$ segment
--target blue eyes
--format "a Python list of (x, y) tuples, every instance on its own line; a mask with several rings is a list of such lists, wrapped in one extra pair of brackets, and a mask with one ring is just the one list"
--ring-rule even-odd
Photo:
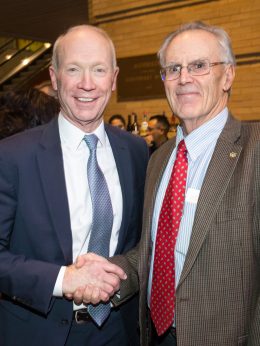
[[(104, 67), (94, 66), (96, 67), (89, 68), (90, 73), (94, 76), (98, 77), (102, 77), (106, 76), (109, 71), (108, 68)], [(73, 74), (81, 73), (82, 71), (82, 69), (80, 68), (74, 67), (70, 67), (67, 69), (68, 73)]]

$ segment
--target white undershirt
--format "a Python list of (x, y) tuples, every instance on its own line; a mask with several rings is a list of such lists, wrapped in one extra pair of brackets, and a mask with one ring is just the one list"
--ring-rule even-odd
[[(83, 138), (85, 133), (64, 118), (60, 112), (58, 122), (61, 143), (66, 185), (71, 223), (72, 239), (73, 263), (78, 256), (87, 252), (91, 232), (92, 214), (92, 208), (91, 199), (87, 176), (87, 164), (89, 156), (89, 150)], [(103, 121), (93, 133), (97, 136), (99, 140), (97, 144), (97, 160), (107, 182), (112, 204), (114, 218), (111, 236), (109, 256), (113, 256), (117, 247), (118, 239), (122, 218), (122, 193), (115, 161), (111, 146), (104, 127)], [(62, 283), (66, 267), (61, 267), (52, 295), (62, 297)]]

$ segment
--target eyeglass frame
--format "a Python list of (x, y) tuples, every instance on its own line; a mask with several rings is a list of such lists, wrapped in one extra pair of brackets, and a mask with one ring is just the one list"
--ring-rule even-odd
[(154, 131), (155, 130), (164, 130), (166, 129), (160, 126), (156, 125), (155, 124), (155, 128), (154, 126), (153, 128), (148, 126), (147, 131), (150, 132)]
[[(162, 81), (172, 81), (177, 79), (180, 77), (182, 69), (185, 68), (187, 68), (188, 73), (192, 76), (200, 76), (208, 74), (210, 71), (210, 67), (211, 67), (224, 64), (229, 64), (229, 63), (224, 61), (209, 63), (211, 62), (207, 59), (198, 59), (192, 62), (187, 65), (175, 64), (171, 64), (162, 68), (161, 67), (160, 73)], [(208, 66), (208, 70), (207, 71), (200, 74), (194, 74), (190, 73), (189, 67), (190, 65), (194, 65), (197, 62), (207, 62)], [(178, 67), (178, 74), (176, 77), (169, 79), (166, 78), (166, 72), (165, 72), (167, 68), (173, 67), (174, 66)], [(165, 77), (163, 76), (165, 73)]]

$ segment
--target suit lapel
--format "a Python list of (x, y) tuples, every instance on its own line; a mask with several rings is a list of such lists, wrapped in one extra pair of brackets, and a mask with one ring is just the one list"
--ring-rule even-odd
[(71, 263), (72, 259), (72, 238), (70, 224), (70, 220), (68, 202), (67, 196), (64, 171), (62, 154), (57, 119), (56, 119), (49, 124), (48, 124), (42, 136), (39, 149), (37, 155), (40, 177), (42, 184), (52, 223), (56, 232), (66, 263), (67, 264)]
[(129, 222), (130, 214), (132, 208), (131, 205), (133, 202), (133, 178), (132, 174), (130, 154), (127, 147), (122, 139), (120, 135), (117, 131), (113, 131), (109, 125), (105, 125), (105, 129), (111, 146), (116, 164), (122, 193), (123, 205), (122, 219), (121, 226), (119, 231), (119, 235), (117, 248), (115, 254), (120, 253), (123, 245), (126, 234), (126, 226)]
[(221, 134), (218, 141), (210, 163), (201, 189), (194, 221), (189, 247), (181, 276), (178, 286), (179, 287), (191, 269), (204, 241), (210, 226), (214, 218), (237, 164), (242, 148), (242, 146), (236, 142), (240, 135), (241, 124), (230, 116)]

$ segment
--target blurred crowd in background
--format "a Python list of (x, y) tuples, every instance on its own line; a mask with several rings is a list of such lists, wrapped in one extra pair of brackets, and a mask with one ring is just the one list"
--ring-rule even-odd
[(10, 136), (24, 130), (47, 123), (59, 112), (59, 104), (56, 98), (48, 95), (35, 88), (21, 91), (15, 91), (4, 93), (0, 96), (0, 139)]
[(176, 125), (174, 117), (172, 117), (172, 121), (170, 122), (164, 113), (160, 114), (153, 115), (148, 118), (148, 115), (144, 112), (142, 121), (139, 125), (138, 118), (137, 114), (133, 112), (132, 114), (128, 115), (128, 122), (126, 123), (124, 116), (120, 114), (115, 114), (110, 117), (108, 122), (113, 126), (115, 126), (123, 130), (127, 130), (135, 135), (138, 135), (144, 138), (148, 145), (150, 150), (151, 154), (169, 139), (176, 135)]

